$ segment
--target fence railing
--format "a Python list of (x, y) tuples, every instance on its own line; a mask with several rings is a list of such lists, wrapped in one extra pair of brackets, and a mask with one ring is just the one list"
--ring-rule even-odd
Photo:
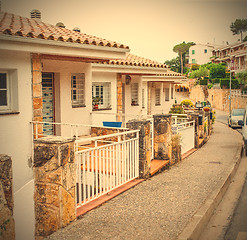
[(139, 130), (133, 130), (120, 133), (106, 135), (89, 139), (92, 143), (92, 145), (88, 147), (82, 146), (83, 140), (76, 140), (76, 148), (75, 155), (76, 153), (77, 175), (76, 177), (77, 187), (76, 191), (77, 195), (77, 208), (107, 193), (113, 189), (121, 185), (138, 177), (139, 175)]
[(235, 90), (231, 90), (231, 95), (237, 97), (247, 97), (247, 91)]
[[(41, 137), (50, 136), (56, 136), (69, 137), (73, 138), (78, 139), (84, 136), (89, 135), (92, 127), (97, 127), (109, 129), (124, 130), (128, 130), (128, 128), (111, 127), (107, 127), (95, 125), (79, 124), (66, 123), (46, 122), (32, 121), (31, 123), (33, 126), (33, 138), (36, 139)], [(48, 126), (46, 125), (52, 126), (53, 132), (49, 131), (49, 132), (44, 131), (44, 126)]]
[(172, 114), (172, 125), (176, 125), (182, 123), (188, 122), (189, 121), (187, 115), (188, 114)]

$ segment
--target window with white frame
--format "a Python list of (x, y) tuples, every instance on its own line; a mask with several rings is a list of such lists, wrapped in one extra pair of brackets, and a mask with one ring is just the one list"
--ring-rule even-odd
[(93, 109), (106, 109), (111, 107), (111, 83), (109, 82), (96, 82), (92, 83), (92, 99)]
[(1, 72), (0, 75), (0, 106), (2, 110), (5, 109), (9, 109), (9, 97), (10, 93), (8, 77), (7, 72)]
[(165, 101), (169, 101), (169, 88), (165, 88)]
[(73, 73), (71, 76), (71, 93), (72, 107), (85, 107), (85, 74), (83, 73)]
[(0, 71), (0, 112), (5, 113), (12, 112), (10, 113), (18, 112), (18, 97), (17, 78), (17, 71), (13, 70), (9, 71)]
[(156, 106), (161, 105), (160, 96), (160, 88), (156, 88), (155, 91), (155, 104)]
[(136, 106), (134, 105), (138, 105), (138, 83), (132, 83), (131, 86), (131, 105)]

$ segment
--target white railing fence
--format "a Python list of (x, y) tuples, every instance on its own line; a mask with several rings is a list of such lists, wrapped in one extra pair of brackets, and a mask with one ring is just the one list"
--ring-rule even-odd
[(235, 90), (232, 89), (231, 91), (231, 95), (234, 97), (247, 97), (247, 91), (243, 91), (239, 89)]
[(77, 184), (77, 208), (107, 193), (113, 189), (127, 182), (139, 177), (139, 130), (132, 130), (119, 133), (102, 136), (88, 139), (93, 143), (94, 143), (92, 147), (87, 148), (81, 144), (83, 144), (83, 140), (76, 140), (76, 152), (75, 150), (77, 169), (77, 174), (76, 178)]
[(194, 148), (195, 144), (195, 121), (188, 121), (183, 123), (177, 124), (173, 124), (172, 127), (172, 133), (175, 134), (179, 134), (181, 138), (181, 154), (183, 154), (190, 150)]
[(176, 125), (182, 123), (190, 121), (188, 119), (187, 114), (172, 114), (172, 125)]
[[(85, 136), (90, 135), (91, 129), (93, 127), (97, 127), (109, 129), (124, 130), (128, 130), (128, 128), (111, 127), (107, 127), (95, 125), (78, 124), (64, 123), (48, 122), (44, 122), (32, 121), (31, 123), (33, 126), (33, 138), (36, 139), (41, 137), (50, 136), (56, 136), (69, 137), (77, 139), (83, 138)], [(53, 132), (48, 132), (44, 131), (44, 126), (47, 125), (51, 125), (53, 130)]]

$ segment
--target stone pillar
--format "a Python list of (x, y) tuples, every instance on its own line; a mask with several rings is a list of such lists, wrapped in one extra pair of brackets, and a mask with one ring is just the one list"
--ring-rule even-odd
[[(41, 59), (39, 54), (32, 54), (32, 84), (33, 104), (33, 121), (37, 121), (42, 122), (43, 120), (42, 111), (43, 113), (42, 96), (42, 66)], [(38, 132), (39, 134), (43, 132), (42, 125), (38, 125)], [(34, 128), (34, 132), (35, 134), (35, 130)]]
[(0, 154), (0, 239), (4, 239), (13, 240), (15, 239), (15, 229), (13, 215), (13, 209), (14, 205), (13, 200), (12, 176), (12, 161), (10, 157), (6, 155)]
[(198, 148), (199, 148), (199, 114), (197, 113), (188, 113), (188, 117), (190, 121), (195, 121), (195, 146), (193, 147)]
[(35, 202), (35, 216), (36, 220), (35, 229), (35, 233), (36, 239), (42, 239), (46, 237), (59, 229), (68, 225), (68, 224), (76, 219), (76, 166), (74, 152), (74, 140), (60, 137), (47, 137), (35, 140), (34, 147), (34, 170), (35, 192), (34, 198)]
[(121, 122), (122, 120), (122, 114), (123, 104), (122, 97), (123, 99), (122, 86), (122, 76), (121, 74), (117, 74), (117, 121)]
[(161, 160), (166, 160), (171, 159), (172, 150), (171, 141), (172, 132), (171, 128), (172, 120), (170, 113), (166, 115), (155, 115), (153, 116), (154, 120), (154, 159)]
[(150, 176), (151, 156), (151, 150), (150, 146), (151, 142), (150, 134), (150, 128), (151, 124), (150, 121), (146, 120), (131, 120), (127, 123), (126, 127), (132, 130), (140, 129), (139, 136), (139, 174), (140, 178), (147, 178)]

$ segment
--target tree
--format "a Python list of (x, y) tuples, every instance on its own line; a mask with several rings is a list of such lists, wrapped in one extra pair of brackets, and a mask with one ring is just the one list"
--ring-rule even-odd
[(202, 66), (200, 66), (198, 70), (195, 70), (191, 72), (190, 77), (191, 78), (196, 78), (198, 79), (204, 77), (208, 77), (209, 75), (209, 71), (206, 67)]
[(210, 77), (211, 79), (220, 78), (225, 78), (226, 74), (226, 66), (222, 64), (211, 64), (210, 67)]
[(236, 77), (240, 84), (244, 84), (244, 86), (247, 82), (247, 70), (243, 70), (245, 71), (238, 72), (236, 75)]
[(230, 30), (232, 31), (233, 35), (240, 34), (241, 41), (242, 43), (243, 32), (247, 31), (247, 19), (236, 19), (234, 23), (233, 21), (230, 26)]
[(186, 43), (184, 42), (179, 44), (178, 44), (173, 47), (173, 51), (177, 53), (178, 53), (179, 57), (180, 57), (181, 67), (181, 72), (183, 75), (183, 67), (184, 63), (183, 58), (186, 53), (188, 53), (189, 49), (192, 45), (195, 45), (195, 43), (191, 42)]
[(177, 58), (174, 58), (170, 60), (166, 60), (164, 63), (169, 66), (172, 71), (177, 72), (179, 73), (181, 70), (181, 64), (179, 58), (180, 57), (175, 57)]

